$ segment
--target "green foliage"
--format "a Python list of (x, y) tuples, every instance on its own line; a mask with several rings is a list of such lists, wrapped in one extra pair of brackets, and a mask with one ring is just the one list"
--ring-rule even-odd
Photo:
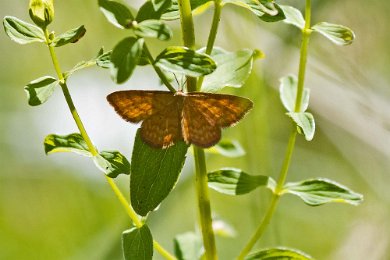
[(48, 100), (54, 91), (56, 86), (59, 84), (58, 80), (52, 77), (48, 76), (44, 76), (35, 80), (30, 82), (30, 83), (25, 86), (25, 90), (27, 94), (28, 98), (28, 101), (29, 105), (34, 106), (40, 105)]
[(85, 35), (86, 31), (85, 27), (83, 25), (76, 28), (70, 30), (56, 37), (55, 38), (52, 43), (52, 44), (54, 47), (58, 47), (71, 43), (75, 43), (79, 40)]
[(285, 16), (281, 7), (272, 1), (263, 0), (259, 1), (245, 0), (224, 0), (224, 3), (228, 3), (232, 4), (248, 9), (260, 19), (266, 22), (275, 22), (280, 21), (285, 19)]
[(189, 232), (181, 234), (180, 234), (175, 237), (174, 242), (174, 248), (175, 256), (176, 256), (178, 260), (200, 259), (204, 252), (204, 249), (202, 243), (202, 239), (199, 234), (197, 234), (193, 232)]
[(142, 260), (148, 260), (152, 259), (153, 255), (153, 239), (150, 230), (146, 224), (139, 228), (135, 227), (125, 231), (122, 234), (122, 243), (124, 258), (126, 260), (135, 260), (133, 259)]
[(299, 250), (286, 248), (278, 247), (279, 248), (274, 248), (264, 249), (254, 253), (245, 258), (245, 260), (282, 260), (280, 259), (287, 260), (310, 260), (314, 259), (310, 256), (300, 251)]
[(97, 155), (93, 158), (96, 165), (103, 172), (109, 177), (111, 178), (115, 178), (120, 174), (124, 174), (129, 175), (130, 173), (130, 164), (126, 158), (120, 152), (116, 151), (103, 151)]
[(244, 156), (245, 155), (245, 151), (237, 140), (232, 140), (224, 139), (220, 141), (216, 144), (216, 145), (207, 149), (206, 152), (214, 154), (218, 154), (223, 155), (223, 156), (232, 158)]
[(99, 0), (98, 2), (100, 9), (103, 13), (109, 22), (119, 28), (124, 29), (129, 27), (129, 25), (134, 19), (129, 9), (125, 6), (124, 5), (114, 1), (106, 0)]
[[(178, 0), (172, 0), (172, 5), (164, 11), (164, 14), (160, 17), (164, 20), (176, 20), (180, 18), (179, 7)], [(205, 5), (211, 2), (211, 0), (190, 0), (192, 10), (197, 10), (195, 9), (200, 8)]]
[(144, 20), (133, 27), (134, 32), (137, 36), (141, 37), (145, 37), (154, 38), (165, 41), (170, 39), (172, 37), (173, 33), (172, 31), (166, 24), (159, 20)]
[(347, 27), (341, 25), (333, 24), (325, 22), (322, 22), (317, 24), (312, 27), (312, 30), (321, 34), (330, 40), (334, 43), (338, 45), (350, 45), (353, 41), (355, 37), (355, 35), (353, 31)]
[(147, 0), (141, 7), (138, 12), (135, 20), (138, 22), (142, 22), (142, 21), (151, 19), (154, 20), (159, 20), (166, 10), (171, 7), (173, 1), (169, 0), (152, 0), (154, 1)]
[(363, 199), (363, 196), (336, 182), (327, 179), (321, 178), (314, 179), (306, 180), (301, 182), (287, 183), (284, 187), (283, 193), (289, 193), (295, 195), (299, 197), (307, 204), (311, 206), (316, 206), (332, 202), (343, 203), (347, 203), (353, 205), (357, 205), (361, 203)]
[(290, 112), (286, 114), (295, 122), (298, 127), (298, 132), (304, 135), (306, 140), (310, 142), (313, 138), (315, 133), (315, 123), (314, 118), (312, 114), (308, 112)]
[[(285, 107), (287, 111), (292, 112), (294, 112), (297, 95), (297, 80), (296, 76), (292, 75), (290, 75), (280, 79), (280, 88), (279, 90), (280, 94), (280, 98), (284, 107)], [(304, 112), (307, 110), (309, 103), (309, 93), (310, 95), (309, 89), (304, 89), (299, 113), (300, 112)]]
[(139, 131), (138, 130), (135, 140), (131, 162), (130, 191), (131, 202), (134, 209), (139, 215), (144, 216), (157, 207), (166, 197), (174, 187), (177, 181), (185, 160), (188, 146), (184, 141), (179, 142), (173, 146), (165, 149), (159, 149), (153, 148), (146, 144), (141, 140)]
[(23, 21), (15, 17), (6, 16), (3, 21), (3, 25), (6, 33), (12, 40), (20, 44), (26, 44), (36, 42), (45, 42), (45, 37), (43, 31), (38, 27), (32, 24)]
[(286, 17), (283, 21), (285, 23), (293, 25), (300, 29), (303, 29), (305, 25), (305, 21), (303, 17), (301, 12), (297, 9), (291, 6), (286, 6), (282, 5), (279, 7), (281, 7)]

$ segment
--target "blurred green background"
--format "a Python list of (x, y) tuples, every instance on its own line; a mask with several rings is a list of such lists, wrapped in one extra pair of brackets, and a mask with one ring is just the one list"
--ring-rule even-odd
[[(390, 206), (390, 167), (390, 70), (389, 34), (388, 30), (390, 2), (382, 0), (370, 2), (360, 0), (348, 1), (326, 0), (313, 2), (313, 22), (326, 21), (345, 25), (353, 29), (357, 36), (356, 41), (349, 47), (338, 47), (319, 35), (313, 35), (310, 46), (306, 86), (311, 89), (310, 111), (315, 115), (317, 126), (315, 140), (306, 143), (301, 136), (296, 147), (288, 180), (297, 181), (314, 177), (326, 177), (343, 184), (364, 195), (365, 202), (357, 207), (348, 205), (334, 204), (311, 208), (298, 199), (288, 195), (283, 198), (269, 228), (257, 248), (281, 245), (300, 249), (319, 259), (390, 259)], [(120, 234), (131, 225), (124, 211), (101, 175), (90, 160), (71, 154), (57, 154), (46, 156), (43, 149), (43, 139), (49, 133), (66, 134), (77, 131), (61, 94), (58, 90), (48, 102), (38, 107), (29, 107), (23, 88), (29, 81), (45, 75), (55, 75), (46, 46), (35, 44), (22, 46), (10, 41), (3, 31), (0, 35), (0, 125), (0, 259), (121, 259)], [(299, 30), (283, 23), (267, 24), (261, 22), (249, 12), (228, 6), (224, 10), (216, 45), (232, 51), (242, 48), (257, 48), (265, 52), (267, 58), (255, 62), (253, 74), (241, 90), (226, 90), (253, 99), (256, 108), (236, 127), (224, 131), (224, 137), (239, 139), (247, 153), (244, 157), (229, 159), (214, 154), (207, 158), (209, 171), (228, 166), (239, 167), (250, 173), (277, 176), (283, 157), (290, 129), (290, 123), (278, 98), (278, 79), (290, 73), (297, 73), (299, 39)], [(70, 79), (69, 84), (75, 103), (90, 135), (99, 149), (118, 149), (129, 158), (136, 127), (121, 121), (106, 102), (105, 96), (113, 90), (135, 88), (160, 88), (158, 79), (150, 68), (137, 69), (133, 79), (118, 87), (110, 79), (108, 71), (92, 68), (77, 73)], [(50, 29), (59, 33), (84, 24), (88, 33), (78, 44), (66, 46), (57, 50), (64, 71), (80, 61), (94, 57), (102, 45), (111, 49), (126, 33), (110, 25), (100, 12), (95, 0), (55, 1), (56, 17)], [(270, 194), (267, 190), (258, 190), (247, 196), (231, 197), (211, 191), (212, 205), (215, 214), (236, 228), (237, 238), (216, 238), (221, 259), (232, 259), (246, 242), (259, 222), (267, 205)], [(184, 171), (177, 186), (157, 211), (151, 214), (148, 221), (155, 238), (171, 251), (173, 247), (172, 239), (174, 235), (195, 229), (196, 211), (192, 158), (190, 153)], [(0, 16), (11, 15), (30, 22), (27, 1), (0, 1)], [(195, 18), (198, 47), (205, 45), (212, 12), (209, 10)], [(175, 29), (175, 37), (170, 43), (148, 42), (155, 55), (166, 45), (181, 44), (178, 22), (171, 22), (171, 26)], [(128, 177), (119, 177), (116, 182), (128, 195)], [(126, 1), (135, 7), (141, 6), (142, 1)], [(297, 1), (277, 1), (293, 4)], [(162, 259), (156, 252), (155, 259)]]

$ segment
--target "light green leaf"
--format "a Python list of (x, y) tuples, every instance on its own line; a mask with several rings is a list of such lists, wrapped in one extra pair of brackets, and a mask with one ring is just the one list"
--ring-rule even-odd
[(125, 231), (122, 234), (122, 243), (124, 258), (126, 260), (151, 260), (153, 256), (153, 238), (149, 228), (145, 223), (140, 229), (135, 227)]
[(312, 30), (321, 34), (330, 40), (334, 43), (338, 45), (348, 45), (352, 43), (355, 38), (355, 35), (353, 31), (349, 28), (341, 25), (333, 24), (325, 22), (322, 22), (317, 24), (312, 27)]
[(114, 1), (106, 0), (99, 0), (98, 2), (100, 9), (103, 13), (109, 22), (116, 26), (117, 27), (123, 29), (129, 28), (129, 27), (134, 19), (129, 9), (124, 5), (120, 3)]
[(183, 74), (188, 76), (197, 77), (204, 75), (210, 74), (216, 69), (216, 65), (212, 58), (208, 55), (196, 52), (188, 48), (179, 46), (172, 46), (167, 48), (157, 56), (156, 61), (156, 65), (162, 69), (166, 70), (170, 72)]
[(284, 23), (290, 24), (295, 26), (301, 29), (303, 29), (305, 25), (305, 21), (301, 12), (297, 9), (291, 6), (280, 5), (285, 15), (286, 19), (283, 20)]
[(295, 182), (287, 183), (284, 187), (283, 193), (289, 193), (295, 195), (299, 197), (307, 204), (311, 206), (316, 206), (321, 205), (327, 203), (335, 202), (340, 203), (347, 203), (352, 205), (356, 205), (360, 204), (363, 200), (363, 196), (340, 184), (331, 180), (322, 178), (314, 179), (307, 180), (300, 182)]
[(3, 21), (3, 25), (6, 33), (12, 40), (20, 44), (26, 44), (34, 42), (45, 42), (45, 37), (43, 31), (38, 27), (32, 24), (27, 23), (15, 17), (6, 16)]
[(267, 186), (269, 181), (270, 177), (267, 176), (257, 175), (256, 176), (248, 174), (239, 169), (231, 168), (221, 168), (223, 169), (209, 173), (208, 174), (208, 183), (209, 187), (221, 193), (232, 195), (240, 195), (248, 193), (260, 186)]
[(149, 19), (155, 20), (159, 20), (166, 10), (170, 8), (172, 4), (172, 0), (151, 0), (153, 1), (148, 0), (142, 5), (137, 14), (136, 19), (137, 22), (141, 22), (145, 20), (151, 20)]
[(246, 257), (245, 260), (282, 260), (280, 259), (287, 260), (312, 260), (313, 258), (305, 253), (302, 252), (298, 250), (294, 249), (279, 247), (278, 248), (274, 248), (264, 249), (257, 252), (251, 254)]
[(130, 173), (130, 164), (126, 158), (126, 157), (121, 154), (120, 152), (116, 151), (103, 151), (93, 158), (96, 166), (105, 173), (108, 177), (115, 178), (120, 174), (124, 174), (129, 175)]
[(137, 36), (141, 37), (145, 37), (154, 38), (161, 40), (169, 40), (172, 36), (173, 34), (171, 29), (166, 24), (159, 20), (145, 20), (137, 24), (133, 29), (134, 32)]
[[(283, 104), (286, 109), (290, 112), (294, 112), (296, 100), (297, 92), (297, 87), (298, 81), (295, 75), (289, 75), (280, 79), (280, 97)], [(304, 89), (301, 103), (300, 112), (303, 112), (307, 110), (309, 103), (309, 99), (310, 93), (309, 89)]]
[(52, 43), (53, 46), (55, 47), (59, 47), (70, 43), (74, 43), (76, 42), (84, 36), (86, 32), (84, 25), (81, 26), (77, 28), (75, 28), (64, 33), (56, 37)]
[[(180, 15), (178, 1), (176, 0), (172, 0), (172, 4), (171, 7), (170, 7), (164, 11), (164, 13), (161, 18), (164, 20), (175, 20), (180, 18)], [(203, 9), (202, 7), (208, 6), (211, 1), (212, 0), (190, 0), (191, 4), (191, 8), (193, 12), (194, 11), (198, 9)]]
[(52, 77), (48, 76), (45, 76), (32, 81), (24, 87), (28, 97), (28, 101), (29, 105), (34, 106), (40, 105), (48, 100), (54, 91), (56, 86), (59, 84), (58, 80)]
[(206, 76), (202, 85), (202, 92), (216, 92), (226, 87), (231, 87), (240, 88), (245, 82), (249, 76), (252, 70), (253, 60), (255, 51), (247, 49), (240, 50), (235, 52), (228, 52), (220, 48), (217, 52), (213, 52), (211, 56), (217, 64), (217, 69), (212, 73)]
[(223, 155), (223, 156), (232, 158), (239, 157), (245, 155), (245, 151), (237, 140), (230, 140), (224, 139), (226, 140), (222, 140), (219, 142), (214, 146), (205, 150), (206, 152), (210, 153)]
[(175, 237), (174, 242), (174, 248), (175, 256), (176, 256), (178, 260), (191, 260), (200, 259), (204, 252), (203, 244), (202, 239), (199, 235), (192, 232), (188, 232), (186, 233), (180, 234)]
[(300, 112), (296, 113), (294, 112), (290, 112), (286, 114), (293, 119), (292, 120), (296, 123), (299, 128), (299, 132), (304, 134), (305, 138), (307, 141), (311, 141), (313, 139), (315, 131), (315, 123), (314, 118), (312, 114), (307, 112)]
[(76, 133), (71, 134), (62, 136), (53, 134), (49, 135), (45, 138), (44, 143), (45, 153), (48, 154), (59, 152), (71, 152), (85, 156), (91, 157), (92, 156), (90, 152), (86, 143), (80, 134)]
[(143, 50), (144, 40), (141, 38), (137, 39), (133, 37), (128, 37), (119, 42), (114, 48), (111, 55), (111, 63), (110, 70), (112, 79), (118, 84), (123, 83), (131, 76), (134, 70), (137, 65)]
[(281, 7), (272, 1), (264, 0), (257, 1), (249, 0), (223, 0), (224, 3), (232, 4), (245, 8), (249, 10), (253, 13), (260, 19), (266, 22), (276, 22), (285, 19), (285, 16)]
[(140, 137), (140, 131), (138, 130), (135, 140), (131, 162), (130, 188), (131, 198), (131, 203), (134, 209), (139, 215), (144, 216), (157, 207), (162, 202), (175, 186), (185, 161), (188, 145), (181, 141), (170, 147), (165, 149), (159, 149), (153, 148), (143, 142)]

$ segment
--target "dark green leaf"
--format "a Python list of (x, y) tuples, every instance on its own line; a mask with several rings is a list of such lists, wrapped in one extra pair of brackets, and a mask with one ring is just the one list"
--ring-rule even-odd
[(281, 7), (272, 1), (266, 1), (268, 0), (263, 1), (243, 0), (224, 0), (225, 3), (230, 3), (238, 6), (243, 7), (249, 10), (257, 16), (257, 17), (266, 22), (275, 22), (280, 21), (285, 19), (285, 16)]
[(363, 196), (336, 182), (327, 179), (321, 178), (314, 179), (306, 180), (301, 182), (287, 183), (284, 187), (283, 193), (288, 193), (293, 194), (299, 197), (307, 204), (311, 206), (316, 206), (332, 202), (342, 203), (346, 203), (356, 205), (360, 204), (363, 200)]
[(6, 16), (3, 21), (3, 25), (6, 33), (12, 40), (20, 44), (26, 44), (34, 42), (45, 42), (45, 37), (43, 31), (38, 27), (32, 24), (27, 23), (15, 17)]
[(219, 192), (230, 195), (240, 195), (248, 193), (260, 186), (265, 186), (268, 184), (270, 177), (266, 176), (258, 175), (254, 176), (246, 173), (239, 169), (231, 168), (223, 168), (223, 169), (209, 173), (208, 174), (208, 183), (209, 187)]
[(293, 25), (301, 29), (303, 29), (305, 25), (305, 21), (303, 17), (301, 12), (297, 9), (291, 6), (280, 5), (286, 17), (286, 19), (282, 22)]
[(120, 3), (114, 1), (106, 0), (99, 0), (98, 2), (100, 9), (103, 13), (109, 22), (116, 26), (117, 27), (122, 29), (129, 28), (129, 27), (134, 19), (129, 9), (124, 5)]
[(334, 43), (338, 45), (348, 45), (352, 43), (355, 37), (355, 35), (353, 31), (349, 28), (341, 25), (328, 23), (326, 22), (322, 22), (317, 24), (312, 27), (312, 30), (317, 32), (321, 34), (330, 40)]
[(34, 106), (40, 105), (48, 100), (54, 91), (56, 86), (59, 84), (58, 80), (52, 77), (48, 76), (45, 76), (32, 81), (27, 85), (24, 88), (26, 92), (28, 97), (28, 101), (29, 105)]
[(207, 152), (212, 153), (223, 155), (223, 156), (232, 158), (239, 157), (245, 155), (245, 151), (237, 140), (222, 140), (219, 142), (214, 146), (206, 150)]
[(52, 134), (47, 136), (44, 141), (45, 154), (49, 154), (59, 152), (71, 152), (79, 154), (85, 156), (91, 157), (91, 154), (86, 143), (80, 134), (76, 133), (72, 133), (74, 134), (64, 135), (64, 136)]
[(226, 87), (233, 87), (238, 88), (242, 86), (245, 82), (249, 76), (252, 70), (253, 60), (255, 51), (247, 49), (240, 50), (235, 52), (228, 52), (221, 49), (217, 52), (213, 52), (211, 56), (217, 64), (217, 69), (212, 73), (206, 76), (202, 85), (202, 91), (207, 92), (216, 92)]
[[(161, 18), (164, 20), (175, 20), (180, 18), (180, 15), (178, 1), (176, 0), (172, 0), (172, 4), (170, 8), (166, 9), (164, 13)], [(191, 8), (194, 12), (194, 10), (198, 11), (199, 9), (203, 9), (202, 7), (208, 6), (211, 2), (211, 0), (190, 0), (191, 4)]]
[(278, 247), (279, 248), (274, 248), (264, 249), (249, 255), (244, 259), (247, 260), (298, 260), (310, 260), (314, 259), (310, 256), (300, 251), (299, 250), (286, 248)]
[(137, 39), (133, 37), (128, 37), (119, 42), (114, 48), (111, 55), (111, 64), (110, 68), (111, 76), (115, 82), (119, 84), (125, 82), (132, 74), (134, 70), (138, 63), (140, 57), (142, 53), (143, 49), (144, 40), (141, 38)]
[(161, 40), (169, 40), (172, 36), (172, 31), (166, 24), (161, 21), (157, 20), (145, 20), (137, 24), (133, 29), (134, 33), (138, 36), (140, 37), (144, 37), (155, 38)]
[(209, 74), (213, 72), (217, 68), (215, 63), (210, 56), (200, 53), (194, 51), (188, 48), (179, 46), (176, 47), (172, 46), (167, 48), (161, 53), (160, 53), (156, 59), (156, 65), (165, 70), (175, 73), (183, 74), (189, 76), (196, 77)]
[(75, 28), (64, 33), (55, 38), (52, 44), (55, 47), (59, 47), (70, 43), (74, 43), (76, 42), (84, 36), (86, 32), (84, 25), (81, 26), (77, 28)]
[[(286, 109), (290, 112), (294, 112), (295, 108), (296, 99), (297, 93), (297, 79), (295, 75), (289, 75), (280, 79), (280, 97), (283, 104)], [(310, 92), (309, 89), (304, 89), (301, 103), (300, 112), (303, 112), (307, 110), (309, 103), (309, 96)]]
[(122, 243), (124, 258), (126, 260), (151, 260), (153, 256), (153, 238), (151, 232), (146, 224), (139, 228), (135, 227), (131, 229), (127, 230), (122, 233)]
[(186, 233), (177, 235), (174, 240), (174, 249), (175, 255), (178, 259), (179, 260), (191, 260), (200, 259), (204, 252), (203, 244), (202, 239), (199, 235), (192, 232), (188, 232)]
[(94, 157), (94, 161), (97, 167), (103, 171), (108, 177), (115, 178), (120, 174), (124, 174), (129, 175), (130, 173), (130, 164), (126, 158), (126, 157), (121, 154), (120, 152), (116, 151), (102, 151), (98, 155)]
[(163, 14), (167, 9), (171, 7), (173, 1), (169, 0), (151, 0), (153, 1), (148, 0), (142, 5), (137, 14), (136, 19), (137, 22), (142, 22), (142, 21), (151, 19), (154, 20), (159, 20)]
[(314, 118), (312, 114), (307, 112), (300, 112), (296, 113), (294, 112), (290, 112), (286, 114), (293, 119), (292, 120), (296, 123), (299, 128), (299, 132), (304, 134), (305, 138), (307, 141), (311, 141), (313, 139), (315, 131), (315, 123)]
[(139, 131), (138, 129), (135, 141), (131, 163), (130, 187), (131, 199), (131, 203), (134, 209), (139, 215), (144, 216), (157, 207), (161, 203), (174, 187), (177, 181), (185, 160), (188, 146), (185, 142), (179, 142), (173, 146), (165, 149), (159, 149), (153, 148), (143, 142), (140, 137)]

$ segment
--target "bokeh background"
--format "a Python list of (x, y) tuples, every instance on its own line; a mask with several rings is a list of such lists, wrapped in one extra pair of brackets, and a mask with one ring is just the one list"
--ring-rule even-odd
[[(351, 46), (338, 47), (319, 35), (313, 35), (310, 46), (306, 86), (311, 89), (310, 111), (315, 115), (317, 126), (315, 139), (308, 143), (300, 136), (295, 150), (288, 181), (296, 181), (316, 177), (326, 177), (343, 184), (364, 195), (364, 203), (356, 207), (348, 205), (334, 204), (311, 208), (295, 197), (284, 196), (265, 235), (255, 248), (280, 245), (298, 248), (319, 259), (340, 260), (351, 259), (390, 260), (390, 193), (389, 189), (390, 179), (390, 102), (389, 35), (388, 30), (390, 1), (329, 0), (313, 2), (313, 22), (326, 21), (345, 25), (356, 31), (356, 40)], [(77, 131), (59, 88), (48, 102), (38, 107), (29, 107), (23, 88), (29, 81), (45, 75), (55, 75), (47, 49), (42, 44), (19, 45), (13, 42), (2, 32), (0, 38), (0, 259), (121, 259), (120, 239), (122, 231), (130, 227), (130, 222), (102, 175), (89, 159), (72, 154), (57, 154), (46, 156), (43, 149), (43, 139), (49, 133), (66, 134)], [(300, 34), (296, 28), (282, 23), (268, 24), (261, 22), (248, 11), (227, 6), (223, 13), (216, 45), (232, 51), (242, 48), (257, 48), (265, 52), (266, 58), (255, 62), (253, 73), (244, 88), (224, 91), (249, 97), (254, 100), (255, 108), (244, 121), (236, 127), (224, 131), (224, 137), (239, 140), (246, 151), (246, 156), (232, 159), (216, 155), (208, 156), (207, 161), (210, 171), (226, 166), (239, 167), (252, 174), (264, 174), (276, 177), (280, 168), (290, 129), (290, 123), (278, 98), (278, 79), (290, 73), (297, 73)], [(130, 158), (135, 128), (119, 119), (104, 99), (107, 94), (118, 89), (161, 89), (159, 81), (150, 68), (137, 69), (132, 79), (121, 86), (114, 85), (107, 70), (92, 68), (76, 73), (69, 81), (70, 90), (89, 134), (99, 149), (117, 149)], [(83, 24), (87, 29), (87, 35), (76, 44), (57, 49), (63, 71), (80, 61), (94, 57), (102, 45), (110, 49), (127, 34), (109, 24), (100, 12), (95, 0), (55, 1), (56, 17), (50, 29), (59, 33)], [(215, 215), (227, 221), (236, 229), (236, 238), (216, 238), (221, 259), (233, 259), (248, 239), (259, 222), (269, 201), (269, 191), (262, 189), (245, 196), (230, 197), (211, 191), (212, 205)], [(157, 212), (152, 213), (148, 221), (155, 238), (171, 251), (173, 247), (172, 238), (177, 234), (196, 229), (196, 203), (191, 153), (188, 158), (179, 183)], [(11, 15), (28, 21), (28, 0), (22, 1), (0, 1), (0, 16)], [(212, 12), (209, 10), (195, 18), (198, 47), (205, 45)], [(171, 22), (176, 34), (170, 43), (147, 41), (155, 55), (167, 45), (181, 44), (178, 22)], [(115, 181), (128, 194), (128, 177), (122, 176)], [(141, 5), (142, 1), (126, 1), (136, 8)], [(277, 1), (296, 5), (297, 1)], [(155, 259), (162, 259), (156, 252)]]

